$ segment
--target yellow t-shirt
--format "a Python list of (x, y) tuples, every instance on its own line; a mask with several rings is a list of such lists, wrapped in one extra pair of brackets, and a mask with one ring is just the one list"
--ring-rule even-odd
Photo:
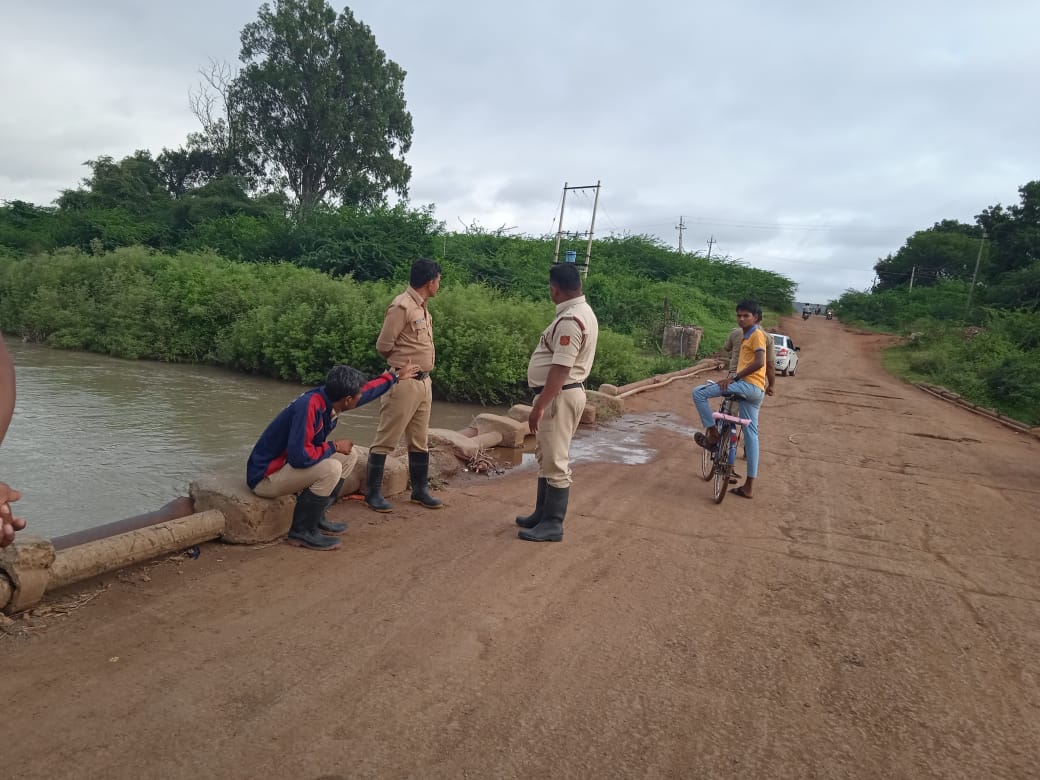
[[(756, 352), (763, 351), (763, 360), (767, 359), (767, 336), (760, 326), (755, 325), (744, 337), (741, 343), (737, 371), (742, 371), (754, 361)], [(764, 391), (766, 387), (766, 372), (765, 361), (759, 370), (742, 377), (742, 381), (746, 381), (759, 387)]]

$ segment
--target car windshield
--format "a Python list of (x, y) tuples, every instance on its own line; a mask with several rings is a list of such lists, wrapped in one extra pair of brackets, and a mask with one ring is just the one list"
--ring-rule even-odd
[(774, 335), (772, 336), (775, 346), (784, 346), (784, 342), (785, 338), (783, 335)]

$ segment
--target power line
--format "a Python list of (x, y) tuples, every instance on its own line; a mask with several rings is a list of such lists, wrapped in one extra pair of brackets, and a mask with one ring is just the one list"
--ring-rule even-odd
[[(855, 232), (915, 232), (922, 229), (920, 227), (900, 226), (856, 226), (847, 224), (770, 222), (730, 219), (723, 219), (700, 217), (687, 217), (690, 221), (704, 225), (778, 231), (818, 231)], [(631, 225), (626, 228), (632, 230), (641, 228), (662, 227), (671, 226), (671, 222), (656, 222)]]

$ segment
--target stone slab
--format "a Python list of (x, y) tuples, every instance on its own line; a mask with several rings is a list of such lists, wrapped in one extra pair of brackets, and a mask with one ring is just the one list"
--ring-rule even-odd
[(596, 408), (597, 421), (603, 421), (613, 419), (624, 413), (624, 400), (616, 397), (610, 396), (598, 391), (586, 390), (587, 400), (587, 406), (592, 406)]
[(475, 421), (475, 426), (479, 435), (487, 433), (501, 433), (501, 440), (498, 446), (509, 447), (523, 447), (524, 438), (531, 433), (526, 420), (522, 422), (506, 416), (487, 413), (477, 414)]
[(472, 437), (468, 437), (459, 432), (447, 429), (429, 429), (429, 441), (440, 447), (449, 449), (458, 457), (468, 460), (475, 455), (482, 449), (489, 449), (499, 445), (501, 441), (501, 434), (497, 432), (488, 432)]
[(510, 408), (507, 414), (508, 417), (514, 420), (527, 423), (533, 406), (525, 404), (516, 404)]
[(214, 509), (224, 514), (226, 523), (222, 538), (226, 542), (238, 544), (253, 544), (276, 540), (288, 533), (295, 505), (295, 496), (290, 495), (269, 499), (258, 497), (249, 488), (243, 479), (226, 475), (212, 475), (193, 481), (189, 487), (189, 493), (194, 502), (196, 513)]

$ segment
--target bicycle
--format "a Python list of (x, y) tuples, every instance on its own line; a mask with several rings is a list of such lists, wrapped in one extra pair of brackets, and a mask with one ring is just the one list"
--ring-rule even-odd
[(713, 481), (713, 496), (715, 504), (720, 504), (726, 496), (734, 470), (738, 449), (744, 426), (751, 424), (751, 419), (739, 417), (739, 403), (746, 398), (738, 393), (723, 393), (720, 410), (712, 414), (719, 437), (718, 443), (713, 450), (702, 449), (702, 478), (706, 481)]

